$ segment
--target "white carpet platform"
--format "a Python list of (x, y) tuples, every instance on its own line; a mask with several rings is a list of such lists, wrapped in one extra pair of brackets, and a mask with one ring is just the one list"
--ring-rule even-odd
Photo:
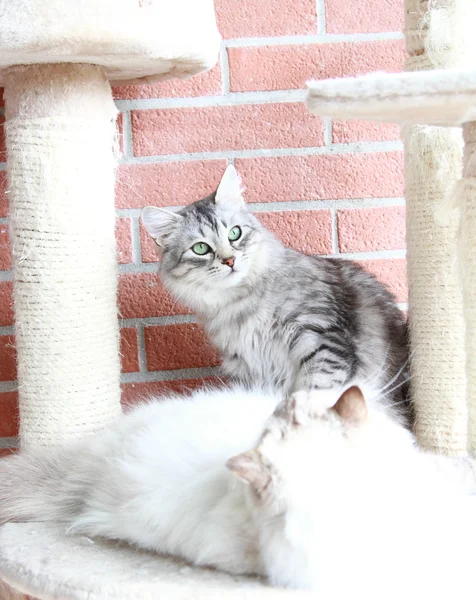
[(192, 568), (182, 562), (150, 553), (136, 551), (126, 546), (104, 541), (65, 535), (63, 526), (40, 523), (8, 524), (0, 528), (0, 578), (21, 592), (46, 600), (221, 600), (225, 598), (232, 600), (303, 600), (312, 598), (311, 594), (272, 588), (257, 579), (231, 576), (211, 570)]

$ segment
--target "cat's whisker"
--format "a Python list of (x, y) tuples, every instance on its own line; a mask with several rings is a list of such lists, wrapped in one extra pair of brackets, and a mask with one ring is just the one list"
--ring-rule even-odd
[[(388, 390), (383, 394), (379, 394), (377, 398), (383, 398), (387, 396), (404, 385), (405, 385), (411, 381), (412, 377), (413, 376), (410, 376), (404, 380)], [(407, 403), (409, 401), (406, 399), (399, 402), (393, 402), (392, 401), (391, 406), (398, 406), (398, 405)]]
[(410, 361), (410, 357), (408, 357), (405, 361), (402, 366), (393, 378), (384, 386), (379, 390), (379, 393), (382, 393), (384, 391), (395, 382), (405, 369)]

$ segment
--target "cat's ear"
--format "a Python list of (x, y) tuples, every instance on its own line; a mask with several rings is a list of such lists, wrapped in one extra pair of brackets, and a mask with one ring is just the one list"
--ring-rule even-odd
[(243, 191), (241, 179), (238, 173), (233, 165), (229, 165), (225, 171), (216, 192), (215, 201), (216, 205), (236, 204), (243, 205), (244, 201), (242, 193)]
[(162, 245), (163, 237), (170, 233), (173, 230), (183, 217), (180, 215), (160, 208), (149, 206), (142, 209), (141, 214), (141, 219), (148, 233), (156, 242), (160, 246)]
[(360, 388), (356, 386), (352, 386), (342, 394), (334, 406), (333, 409), (343, 420), (354, 425), (358, 425), (363, 423), (367, 420), (368, 414), (368, 408), (363, 394)]
[(240, 454), (228, 460), (226, 464), (227, 468), (239, 479), (250, 485), (258, 494), (264, 491), (270, 482), (271, 476), (262, 463), (260, 456), (257, 450), (252, 450)]

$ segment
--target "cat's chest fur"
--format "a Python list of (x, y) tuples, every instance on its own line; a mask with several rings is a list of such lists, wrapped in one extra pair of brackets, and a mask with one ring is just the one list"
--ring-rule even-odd
[(265, 386), (269, 386), (273, 389), (282, 389), (287, 392), (291, 390), (297, 375), (296, 365), (290, 360), (289, 345), (289, 331), (284, 330), (282, 324), (285, 319), (285, 306), (274, 306), (269, 302), (262, 302), (256, 306), (250, 307), (246, 299), (231, 306), (228, 310), (220, 312), (215, 319), (206, 322), (207, 332), (222, 355), (222, 367), (225, 373), (232, 376), (242, 382), (252, 385), (258, 381)]

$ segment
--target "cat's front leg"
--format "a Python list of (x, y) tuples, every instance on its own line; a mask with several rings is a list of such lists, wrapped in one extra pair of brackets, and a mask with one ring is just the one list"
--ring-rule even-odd
[(293, 386), (293, 391), (306, 390), (330, 390), (341, 389), (351, 381), (356, 372), (356, 360), (351, 348), (347, 347), (344, 343), (337, 343), (321, 339), (315, 340), (313, 344), (308, 340), (303, 339), (301, 344), (296, 347), (295, 352), (299, 368)]
[(221, 371), (222, 373), (230, 383), (241, 385), (245, 387), (249, 387), (256, 383), (256, 379), (245, 359), (235, 352), (234, 354), (224, 355), (221, 366)]

